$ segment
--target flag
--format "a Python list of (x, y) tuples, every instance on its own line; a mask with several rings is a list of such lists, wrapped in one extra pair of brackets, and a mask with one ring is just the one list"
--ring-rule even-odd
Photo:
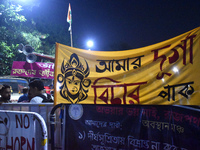
[(71, 7), (69, 2), (68, 14), (67, 17), (67, 21), (70, 25), (68, 31), (71, 31), (72, 18)]

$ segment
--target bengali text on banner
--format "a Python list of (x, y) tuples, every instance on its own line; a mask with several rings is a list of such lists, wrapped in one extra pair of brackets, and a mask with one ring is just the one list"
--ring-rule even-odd
[(149, 105), (153, 104), (160, 105), (200, 105), (199, 97), (200, 95), (200, 78), (199, 80), (200, 70), (199, 66), (200, 62), (200, 27), (199, 27), (176, 37), (156, 44), (141, 48), (128, 50), (116, 51), (90, 51), (71, 47), (56, 43), (55, 74), (54, 80), (55, 96), (55, 104), (62, 103), (99, 104), (134, 104)]

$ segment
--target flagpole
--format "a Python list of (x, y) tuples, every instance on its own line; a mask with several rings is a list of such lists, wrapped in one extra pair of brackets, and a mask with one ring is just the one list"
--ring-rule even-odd
[(70, 22), (70, 29), (71, 27), (70, 31), (70, 35), (71, 43), (71, 47), (73, 47), (73, 46), (72, 33), (72, 27)]

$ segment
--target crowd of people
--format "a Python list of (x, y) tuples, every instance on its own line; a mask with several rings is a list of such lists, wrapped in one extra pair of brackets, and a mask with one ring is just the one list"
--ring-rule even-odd
[[(29, 87), (24, 87), (22, 93), (23, 91), (23, 95), (20, 96), (18, 100), (18, 103), (48, 103), (53, 102), (53, 96), (47, 93), (44, 87), (44, 83), (39, 79), (33, 79), (29, 81)], [(0, 99), (0, 103), (11, 103), (11, 87), (9, 85), (3, 84), (4, 85), (0, 85), (0, 95), (1, 95)]]

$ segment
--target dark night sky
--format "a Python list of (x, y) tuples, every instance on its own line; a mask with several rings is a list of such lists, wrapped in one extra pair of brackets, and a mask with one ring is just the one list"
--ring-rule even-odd
[[(66, 21), (67, 12), (69, 3), (71, 4), (72, 12), (72, 26), (74, 45), (76, 45), (80, 48), (86, 49), (86, 42), (90, 39), (94, 41), (94, 50), (109, 50), (114, 45), (119, 45), (125, 42), (131, 48), (139, 48), (160, 42), (174, 37), (200, 26), (200, 0), (130, 0), (43, 0), (40, 5), (39, 8), (44, 10), (51, 20), (58, 22), (61, 26), (61, 28), (65, 28), (68, 30), (69, 25)], [(69, 32), (68, 31), (65, 38), (69, 38)]]

